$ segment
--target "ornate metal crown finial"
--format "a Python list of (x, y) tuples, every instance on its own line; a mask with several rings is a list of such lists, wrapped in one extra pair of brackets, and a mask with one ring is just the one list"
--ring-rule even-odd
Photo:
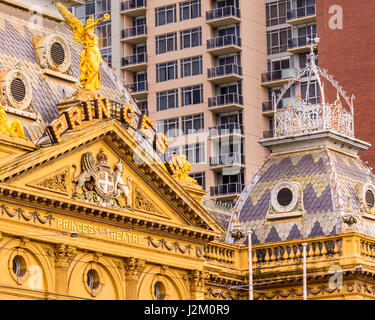
[[(332, 130), (338, 133), (349, 137), (354, 138), (354, 98), (349, 98), (344, 90), (334, 78), (326, 72), (327, 70), (319, 68), (316, 63), (316, 50), (317, 46), (320, 41), (320, 37), (307, 37), (307, 42), (310, 47), (307, 62), (305, 67), (298, 70), (283, 88), (278, 96), (272, 94), (273, 102), (273, 109), (275, 114), (274, 129), (274, 138), (310, 132), (316, 132), (322, 130)], [(280, 103), (284, 96), (291, 87), (301, 79), (301, 78), (308, 78), (306, 92), (302, 97), (298, 95), (292, 99), (288, 98), (288, 104), (283, 103), (281, 108)], [(325, 85), (324, 80), (337, 90), (337, 99), (332, 103), (327, 103), (325, 93)], [(313, 89), (321, 93), (316, 97), (309, 96), (311, 86), (316, 86), (319, 90)], [(341, 104), (341, 97), (343, 101)]]

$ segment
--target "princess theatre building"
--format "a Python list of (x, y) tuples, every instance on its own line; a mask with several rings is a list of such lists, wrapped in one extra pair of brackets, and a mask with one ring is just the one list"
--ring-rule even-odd
[[(14, 299), (209, 300), (364, 299), (375, 299), (375, 179), (371, 171), (356, 155), (371, 145), (355, 138), (353, 125), (354, 111), (353, 101), (332, 77), (315, 65), (316, 38), (312, 43), (308, 62), (274, 99), (275, 122), (272, 137), (259, 142), (271, 150), (270, 155), (246, 187), (230, 215), (203, 206), (204, 190), (188, 175), (190, 166), (185, 157), (175, 155), (170, 159), (162, 158), (169, 144), (165, 136), (154, 131), (153, 121), (141, 113), (136, 103), (105, 63), (100, 65), (100, 89), (84, 91), (79, 84), (95, 83), (92, 69), (95, 44), (83, 50), (76, 32), (85, 32), (65, 10), (63, 19), (52, 2), (0, 0), (0, 299)], [(303, 76), (314, 76), (320, 85), (320, 103), (296, 98), (283, 110), (276, 107), (286, 91)], [(337, 96), (328, 102), (324, 89), (329, 85), (337, 89)], [(39, 13), (28, 6), (35, 2), (41, 4)], [(64, 6), (74, 5), (76, 1), (61, 1)], [(87, 39), (96, 40), (92, 33)]]

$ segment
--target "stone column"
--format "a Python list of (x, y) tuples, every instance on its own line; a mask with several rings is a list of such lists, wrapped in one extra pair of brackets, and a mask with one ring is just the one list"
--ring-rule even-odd
[(143, 260), (136, 258), (131, 257), (125, 259), (125, 263), (124, 264), (125, 268), (125, 272), (126, 294), (126, 299), (129, 300), (136, 300), (137, 298), (138, 284), (139, 277), (145, 265), (145, 260)]
[(55, 286), (55, 292), (60, 295), (55, 297), (59, 300), (69, 299), (63, 296), (68, 295), (68, 268), (71, 261), (74, 256), (75, 256), (76, 248), (66, 244), (61, 243), (54, 245), (53, 249), (51, 250), (51, 254), (54, 258), (55, 264), (55, 275), (56, 279)]
[(204, 292), (205, 288), (205, 282), (207, 282), (210, 277), (209, 274), (205, 273), (202, 271), (194, 270), (196, 271), (191, 271), (189, 274), (190, 290), (191, 296), (191, 300), (205, 300)]

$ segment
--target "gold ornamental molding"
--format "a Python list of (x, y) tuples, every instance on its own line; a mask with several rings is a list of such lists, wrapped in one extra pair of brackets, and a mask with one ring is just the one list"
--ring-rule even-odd
[[(200, 240), (207, 241), (212, 241), (216, 236), (215, 232), (191, 226), (179, 225), (170, 222), (149, 220), (145, 217), (135, 217), (133, 212), (129, 211), (129, 215), (124, 211), (119, 212), (118, 210), (90, 205), (82, 202), (72, 201), (68, 203), (68, 199), (56, 196), (52, 197), (44, 195), (33, 193), (28, 190), (23, 190), (8, 185), (0, 184), (0, 199), (6, 202), (14, 203), (22, 206), (26, 205), (25, 201), (29, 201), (32, 206), (41, 210), (45, 210), (53, 212), (57, 212), (64, 215), (73, 215), (78, 218), (87, 218), (87, 215), (92, 216), (100, 221), (104, 223), (113, 223), (119, 226), (125, 224), (133, 229), (136, 227), (140, 231), (164, 233), (171, 237), (187, 237), (196, 242)], [(14, 217), (18, 214), (11, 213)], [(25, 215), (30, 221), (32, 220)], [(47, 208), (43, 207), (47, 204)], [(35, 203), (39, 204), (36, 207)]]
[(131, 257), (129, 258), (125, 258), (124, 264), (125, 270), (126, 275), (139, 275), (139, 274), (143, 269), (145, 266), (146, 261), (142, 259)]
[(225, 294), (223, 290), (219, 289), (208, 288), (206, 292), (205, 291), (205, 296), (211, 297), (215, 299), (232, 300), (240, 300), (240, 294), (236, 293), (236, 294), (231, 293), (233, 292), (227, 291)]
[(10, 210), (5, 204), (1, 205), (1, 214), (2, 216), (6, 215), (12, 218), (18, 217), (18, 220), (23, 220), (27, 222), (33, 221), (35, 223), (38, 221), (40, 224), (45, 225), (48, 223), (50, 227), (52, 225), (52, 221), (56, 219), (51, 215), (47, 215), (43, 217), (37, 212), (33, 211), (28, 214), (22, 209), (21, 208), (17, 208), (13, 211)]
[(76, 253), (77, 247), (62, 243), (54, 244), (53, 248), (48, 249), (47, 254), (53, 257), (54, 257), (55, 261), (58, 261), (65, 260), (68, 262), (76, 256)]
[(59, 193), (65, 195), (69, 195), (69, 184), (68, 179), (70, 176), (70, 168), (71, 167), (67, 166), (57, 171), (52, 174), (45, 175), (45, 176), (29, 183), (28, 186), (42, 190)]

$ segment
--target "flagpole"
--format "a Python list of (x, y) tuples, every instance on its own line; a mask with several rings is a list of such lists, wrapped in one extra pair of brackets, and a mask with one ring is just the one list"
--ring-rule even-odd
[(252, 236), (252, 231), (248, 231), (248, 238), (249, 256), (249, 300), (253, 300), (254, 299), (253, 294), (253, 272), (252, 253), (252, 239), (251, 234)]

